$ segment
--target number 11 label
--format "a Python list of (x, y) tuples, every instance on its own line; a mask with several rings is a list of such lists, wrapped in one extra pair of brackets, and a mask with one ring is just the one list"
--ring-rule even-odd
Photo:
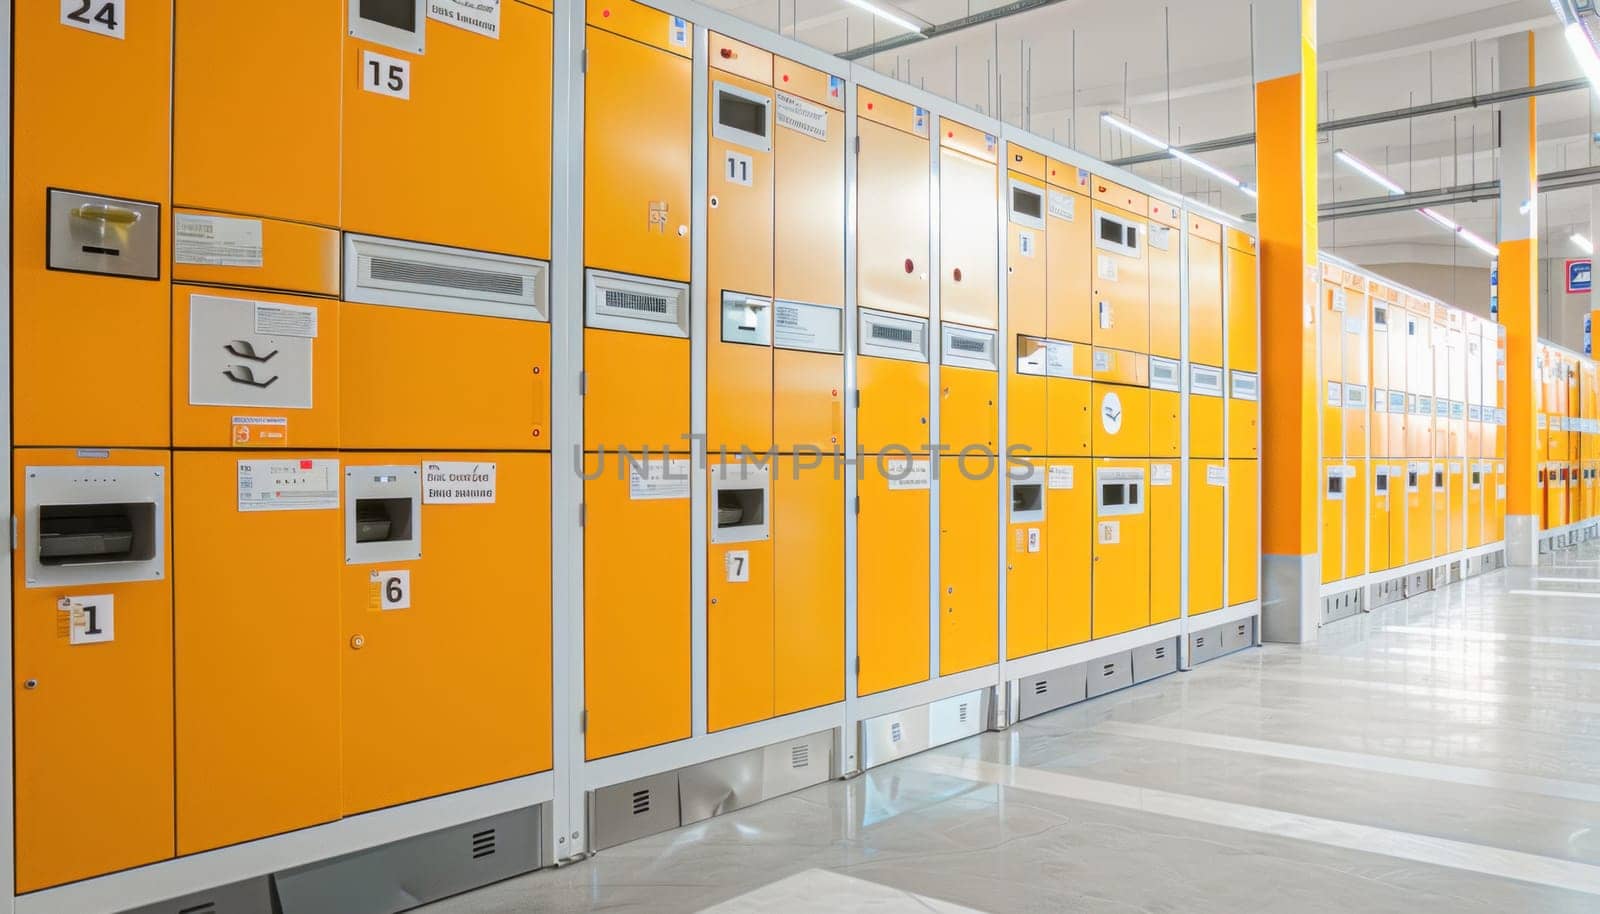
[(114, 641), (114, 597), (110, 595), (91, 595), (93, 596), (63, 597), (57, 607), (68, 614), (69, 640), (70, 645), (81, 645)]

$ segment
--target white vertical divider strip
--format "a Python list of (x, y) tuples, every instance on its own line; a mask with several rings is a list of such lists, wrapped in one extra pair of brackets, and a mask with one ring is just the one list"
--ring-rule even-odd
[[(551, 388), (552, 580), (552, 718), (553, 802), (546, 828), (546, 862), (559, 862), (584, 854), (588, 842), (582, 778), (584, 747), (582, 711), (585, 703), (583, 653), (583, 528), (579, 518), (583, 503), (582, 467), (583, 403), (578, 381), (583, 368), (583, 208), (574, 191), (582, 188), (584, 163), (580, 146), (554, 142), (552, 152)], [(554, 13), (552, 134), (583, 136), (583, 65), (585, 1), (556, 3)]]
[[(942, 262), (940, 194), (940, 155), (944, 118), (930, 109), (927, 115), (930, 163), (929, 198), (929, 316), (928, 407), (927, 442), (931, 445), (940, 443), (942, 438), (941, 381), (942, 351), (942, 299), (941, 294)], [(930, 475), (929, 562), (930, 588), (929, 681), (937, 680), (940, 675), (941, 635), (941, 541), (939, 530), (943, 486), (942, 459), (934, 448), (929, 447)], [(915, 448), (916, 442), (906, 442), (907, 446)]]
[[(14, 912), (15, 823), (15, 752), (12, 701), (7, 701), (0, 709), (0, 741), (11, 777), (6, 777), (0, 787), (0, 878), (0, 897), (5, 900), (4, 911)], [(0, 265), (0, 294), (3, 298), (4, 320), (0, 320), (0, 374), (7, 394), (0, 398), (0, 451), (10, 457), (12, 445), (11, 333), (12, 293), (11, 261), (8, 256)], [(7, 200), (12, 183), (12, 42), (13, 4), (8, 0), (0, 0), (0, 79), (4, 79), (4, 91), (0, 91), (0, 119), (4, 124), (6, 140), (0, 151), (0, 173), (4, 174)], [(0, 665), (14, 690), (12, 625), (0, 625)], [(5, 571), (5, 585), (0, 600), (4, 619), (12, 618), (12, 563), (7, 561)], [(0, 475), (0, 491), (4, 492), (9, 516), (14, 516), (15, 508), (10, 469)], [(0, 236), (7, 251), (11, 250), (12, 232), (11, 219), (0, 220)]]
[(1008, 127), (1001, 123), (995, 139), (997, 165), (996, 180), (997, 230), (996, 234), (997, 330), (996, 354), (997, 384), (997, 435), (996, 440), (999, 512), (996, 536), (997, 560), (997, 673), (996, 712), (985, 725), (992, 725), (996, 720), (1009, 725), (1006, 700), (1008, 676), (1007, 672), (1008, 588), (1008, 530), (1010, 506), (1009, 487), (1011, 466), (1008, 458), (1009, 338), (1009, 178), (1010, 150), (1007, 138)]
[(693, 27), (691, 205), (691, 418), (691, 499), (691, 606), (692, 734), (697, 737), (707, 734), (707, 504), (708, 492), (707, 455), (704, 444), (707, 427), (706, 407), (709, 306), (706, 278), (707, 263), (708, 99), (709, 80), (708, 31), (704, 22), (696, 20)]
[[(1180, 634), (1178, 652), (1178, 669), (1187, 670), (1192, 665), (1189, 654), (1190, 602), (1191, 453), (1190, 288), (1189, 262), (1190, 242), (1189, 224), (1190, 210), (1184, 207), (1179, 209), (1179, 227), (1175, 230), (1179, 236), (1180, 365), (1179, 370), (1180, 396), (1180, 458), (1179, 462), (1180, 508)], [(1180, 194), (1182, 189), (1180, 172)]]
[(852, 80), (845, 83), (845, 247), (844, 354), (845, 428), (843, 452), (845, 460), (834, 468), (843, 473), (846, 505), (845, 556), (845, 711), (838, 773), (842, 775), (860, 771), (856, 704), (858, 692), (858, 594), (859, 544), (858, 522), (859, 476), (854, 463), (858, 447), (856, 394), (858, 390), (857, 365), (858, 340), (857, 263), (857, 193), (858, 155), (857, 94), (856, 83)]

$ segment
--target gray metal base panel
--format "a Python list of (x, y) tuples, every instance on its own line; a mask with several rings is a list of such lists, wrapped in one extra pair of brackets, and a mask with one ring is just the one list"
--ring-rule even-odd
[(270, 881), (267, 876), (222, 886), (208, 891), (190, 894), (155, 904), (127, 910), (122, 914), (278, 914), (273, 905)]
[(1160, 641), (1132, 650), (1132, 677), (1134, 683), (1142, 683), (1177, 671), (1178, 656), (1178, 645), (1176, 637)]
[(674, 770), (592, 790), (589, 794), (590, 838), (593, 849), (600, 850), (677, 827), (681, 824), (678, 771)]
[(1091, 698), (1132, 685), (1134, 681), (1133, 676), (1132, 651), (1124, 651), (1091, 661), (1088, 665), (1087, 696)]
[(1220, 655), (1222, 639), (1222, 626), (1215, 626), (1201, 630), (1189, 633), (1190, 660), (1191, 666), (1200, 664), (1213, 659)]
[(1255, 642), (1255, 635), (1256, 617), (1251, 617), (1239, 620), (1222, 627), (1221, 632), (1220, 653), (1226, 654), (1254, 646)]
[(393, 914), (537, 869), (541, 858), (541, 807), (529, 807), (276, 874), (273, 879), (282, 914)]
[(681, 824), (690, 824), (826, 781), (832, 776), (835, 755), (836, 735), (834, 730), (828, 730), (686, 767), (678, 772)]
[(938, 700), (929, 704), (877, 716), (860, 723), (862, 770), (983, 732), (990, 717), (988, 701), (992, 700), (993, 688), (984, 688)]
[(1079, 663), (1018, 680), (1017, 716), (1019, 720), (1029, 718), (1083, 701), (1087, 698), (1087, 664)]
[(1321, 601), (1321, 624), (1327, 624), (1362, 613), (1361, 588), (1355, 588), (1341, 593), (1324, 596)]

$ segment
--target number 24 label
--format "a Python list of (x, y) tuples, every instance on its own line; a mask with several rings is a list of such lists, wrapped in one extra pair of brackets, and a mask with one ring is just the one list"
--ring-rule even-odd
[(363, 78), (363, 87), (366, 91), (397, 98), (409, 100), (410, 94), (410, 63), (406, 60), (391, 57), (368, 50), (363, 52), (362, 62)]
[(60, 22), (64, 25), (119, 39), (125, 39), (125, 0), (60, 0)]

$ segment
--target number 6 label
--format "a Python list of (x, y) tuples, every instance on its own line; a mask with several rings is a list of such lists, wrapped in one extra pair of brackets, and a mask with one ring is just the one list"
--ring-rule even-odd
[(406, 570), (372, 571), (372, 579), (379, 591), (379, 608), (384, 611), (410, 608), (410, 571)]
[(391, 57), (368, 50), (363, 52), (363, 86), (366, 91), (401, 99), (409, 100), (410, 72), (410, 61)]
[(125, 39), (125, 0), (60, 0), (60, 21), (63, 25), (119, 39)]

